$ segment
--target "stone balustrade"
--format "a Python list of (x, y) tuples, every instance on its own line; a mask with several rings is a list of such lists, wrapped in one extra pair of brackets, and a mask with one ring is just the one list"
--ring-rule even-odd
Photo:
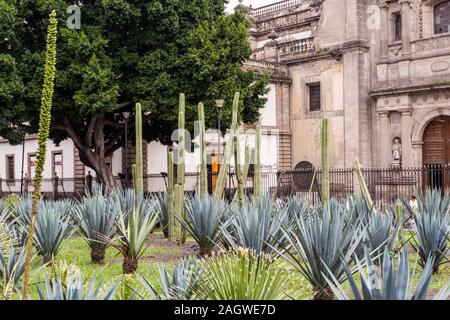
[(267, 73), (272, 76), (288, 77), (288, 69), (286, 65), (281, 64), (262, 61), (260, 61), (251, 59), (244, 62), (244, 69), (247, 70), (263, 73)]
[(309, 10), (300, 11), (291, 13), (278, 17), (276, 17), (259, 21), (254, 24), (254, 27), (257, 32), (268, 32), (274, 29), (277, 29), (285, 27), (297, 25), (309, 20), (315, 17), (319, 18), (319, 14), (314, 14)]
[(290, 60), (299, 56), (308, 55), (312, 52), (313, 46), (313, 37), (306, 38), (279, 44), (279, 53), (280, 61)]

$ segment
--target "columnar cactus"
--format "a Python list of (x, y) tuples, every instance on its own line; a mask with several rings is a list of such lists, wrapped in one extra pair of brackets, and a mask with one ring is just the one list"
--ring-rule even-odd
[[(185, 219), (184, 200), (184, 194), (185, 172), (185, 95), (181, 93), (179, 101), (178, 137), (177, 160), (177, 179), (176, 183), (174, 187), (174, 199), (175, 203), (174, 212), (176, 214), (180, 217)], [(178, 219), (175, 219), (173, 226), (173, 239), (175, 243), (179, 244), (183, 244), (186, 240), (186, 233), (184, 229)]]
[(329, 169), (328, 146), (329, 133), (328, 128), (328, 119), (324, 118), (322, 121), (321, 139), (322, 153), (322, 171), (323, 169), (322, 178), (322, 203), (328, 203), (330, 199), (330, 192), (329, 173)]
[(135, 188), (136, 193), (144, 192), (143, 174), (143, 156), (142, 133), (142, 108), (140, 103), (137, 103), (136, 106), (135, 124), (136, 146), (136, 175), (135, 179), (136, 179), (134, 188)]
[(371, 212), (374, 208), (374, 204), (371, 197), (370, 193), (368, 189), (361, 170), (360, 162), (357, 159), (354, 163), (354, 165), (360, 188), (360, 190), (362, 194), (368, 208)]
[(169, 234), (169, 241), (175, 241), (174, 230), (174, 224), (175, 220), (174, 215), (174, 173), (173, 168), (174, 164), (173, 157), (173, 152), (168, 150), (167, 157), (167, 167), (168, 173), (167, 184), (168, 206), (168, 226), (167, 226)]
[(236, 176), (240, 175), (239, 176), (238, 181), (238, 190), (235, 194), (233, 200), (234, 202), (238, 202), (241, 206), (244, 202), (245, 198), (245, 188), (249, 170), (250, 164), (250, 148), (246, 143), (245, 154), (245, 161), (242, 173), (240, 171), (240, 165), (235, 167), (239, 169), (236, 170)]
[(200, 147), (200, 158), (201, 162), (200, 169), (200, 195), (204, 195), (208, 194), (208, 183), (207, 160), (206, 148), (205, 129), (205, 122), (204, 107), (203, 103), (199, 103), (198, 107), (199, 127), (200, 135), (199, 133)]
[(255, 153), (254, 174), (254, 183), (253, 192), (254, 196), (258, 197), (261, 196), (262, 191), (261, 190), (261, 138), (262, 140), (261, 131), (261, 125), (258, 125), (256, 129), (255, 146)]
[(233, 102), (231, 130), (229, 138), (224, 150), (224, 155), (218, 177), (216, 185), (215, 194), (215, 199), (222, 199), (226, 181), (227, 176), (229, 169), (229, 162), (234, 150), (235, 134), (238, 129), (239, 98), (240, 96), (239, 92), (236, 92)]
[(27, 236), (26, 247), (26, 252), (23, 282), (23, 299), (28, 299), (28, 294), (33, 242), (36, 221), (38, 202), (40, 197), (40, 193), (42, 181), (42, 176), (45, 164), (47, 140), (49, 136), (51, 117), (52, 102), (54, 87), (54, 82), (56, 70), (56, 56), (57, 22), (56, 11), (51, 11), (47, 34), (47, 38), (45, 62), (44, 73), (44, 81), (41, 100), (40, 116), (38, 137), (37, 165), (35, 170), (34, 185), (35, 188), (33, 196), (31, 214), (31, 219)]

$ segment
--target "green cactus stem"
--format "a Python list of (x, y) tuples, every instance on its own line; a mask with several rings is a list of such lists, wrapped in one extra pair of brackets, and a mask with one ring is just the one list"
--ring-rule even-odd
[[(237, 202), (242, 206), (244, 202), (245, 198), (245, 188), (249, 170), (250, 166), (250, 148), (246, 143), (245, 154), (245, 161), (242, 173), (239, 173), (240, 178), (241, 180), (238, 184), (238, 190), (235, 194), (233, 200), (233, 202)], [(240, 169), (237, 170), (240, 171)]]
[(261, 184), (261, 178), (262, 180), (261, 173), (261, 141), (262, 137), (261, 130), (261, 125), (258, 125), (256, 129), (255, 146), (255, 154), (254, 175), (254, 180), (253, 193), (255, 197), (258, 197), (262, 195)]
[[(185, 172), (185, 95), (180, 93), (179, 106), (178, 133), (177, 163), (177, 181), (174, 187), (174, 206), (175, 214), (182, 218), (185, 218), (184, 201), (184, 194)], [(174, 219), (173, 224), (174, 228), (174, 242), (179, 245), (184, 244), (186, 240), (186, 234), (181, 224), (178, 219)]]
[(174, 169), (173, 152), (168, 150), (167, 157), (167, 170), (168, 174), (167, 181), (168, 208), (168, 223), (169, 241), (175, 241), (174, 232), (174, 223), (175, 219), (174, 214)]
[(37, 213), (38, 204), (42, 182), (42, 176), (44, 168), (46, 156), (46, 148), (50, 130), (52, 102), (54, 89), (54, 82), (56, 70), (56, 60), (57, 48), (56, 44), (57, 38), (57, 16), (56, 11), (51, 11), (47, 33), (46, 51), (44, 71), (44, 80), (41, 99), (40, 116), (38, 135), (37, 165), (35, 170), (34, 185), (35, 188), (32, 201), (31, 215), (31, 219), (27, 236), (23, 282), (23, 299), (27, 300), (28, 298), (33, 242)]
[(214, 195), (216, 199), (222, 199), (226, 182), (226, 180), (229, 170), (229, 163), (234, 150), (235, 133), (237, 132), (238, 128), (239, 101), (240, 97), (239, 92), (236, 92), (233, 100), (232, 117), (231, 131), (226, 143), (224, 150), (224, 154), (216, 185)]
[(199, 136), (200, 148), (200, 158), (201, 162), (200, 169), (200, 195), (208, 195), (208, 183), (207, 160), (206, 148), (205, 129), (205, 122), (204, 107), (203, 103), (199, 103), (198, 107), (199, 127), (200, 132)]
[(322, 201), (324, 204), (329, 202), (330, 198), (330, 193), (329, 172), (329, 168), (328, 145), (329, 136), (328, 123), (328, 119), (324, 118), (322, 121), (321, 139), (322, 155), (322, 171), (323, 169), (322, 178)]
[(138, 194), (144, 192), (143, 174), (143, 155), (142, 132), (142, 107), (140, 103), (137, 103), (136, 106), (135, 126), (136, 144), (136, 179), (134, 188)]

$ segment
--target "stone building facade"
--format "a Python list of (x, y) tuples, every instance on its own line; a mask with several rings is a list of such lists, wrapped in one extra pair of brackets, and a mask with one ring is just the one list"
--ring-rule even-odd
[[(260, 8), (250, 9), (248, 13), (253, 22), (250, 31), (250, 38), (253, 54), (246, 66), (262, 73), (269, 72), (276, 89), (277, 113), (279, 125), (282, 129), (280, 140), (280, 167), (293, 168), (310, 164), (320, 168), (320, 119), (327, 116), (330, 120), (330, 165), (335, 168), (352, 167), (354, 160), (359, 159), (364, 167), (417, 167), (430, 164), (450, 165), (450, 0), (288, 0)], [(235, 10), (241, 10), (245, 6), (242, 2)]]

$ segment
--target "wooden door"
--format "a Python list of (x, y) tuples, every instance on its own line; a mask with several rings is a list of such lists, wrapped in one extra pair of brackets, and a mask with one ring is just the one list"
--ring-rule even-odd
[(423, 138), (424, 143), (423, 150), (423, 163), (427, 168), (424, 175), (425, 185), (435, 188), (447, 189), (450, 185), (450, 172), (448, 168), (450, 164), (450, 117), (440, 117), (431, 122), (425, 130)]

